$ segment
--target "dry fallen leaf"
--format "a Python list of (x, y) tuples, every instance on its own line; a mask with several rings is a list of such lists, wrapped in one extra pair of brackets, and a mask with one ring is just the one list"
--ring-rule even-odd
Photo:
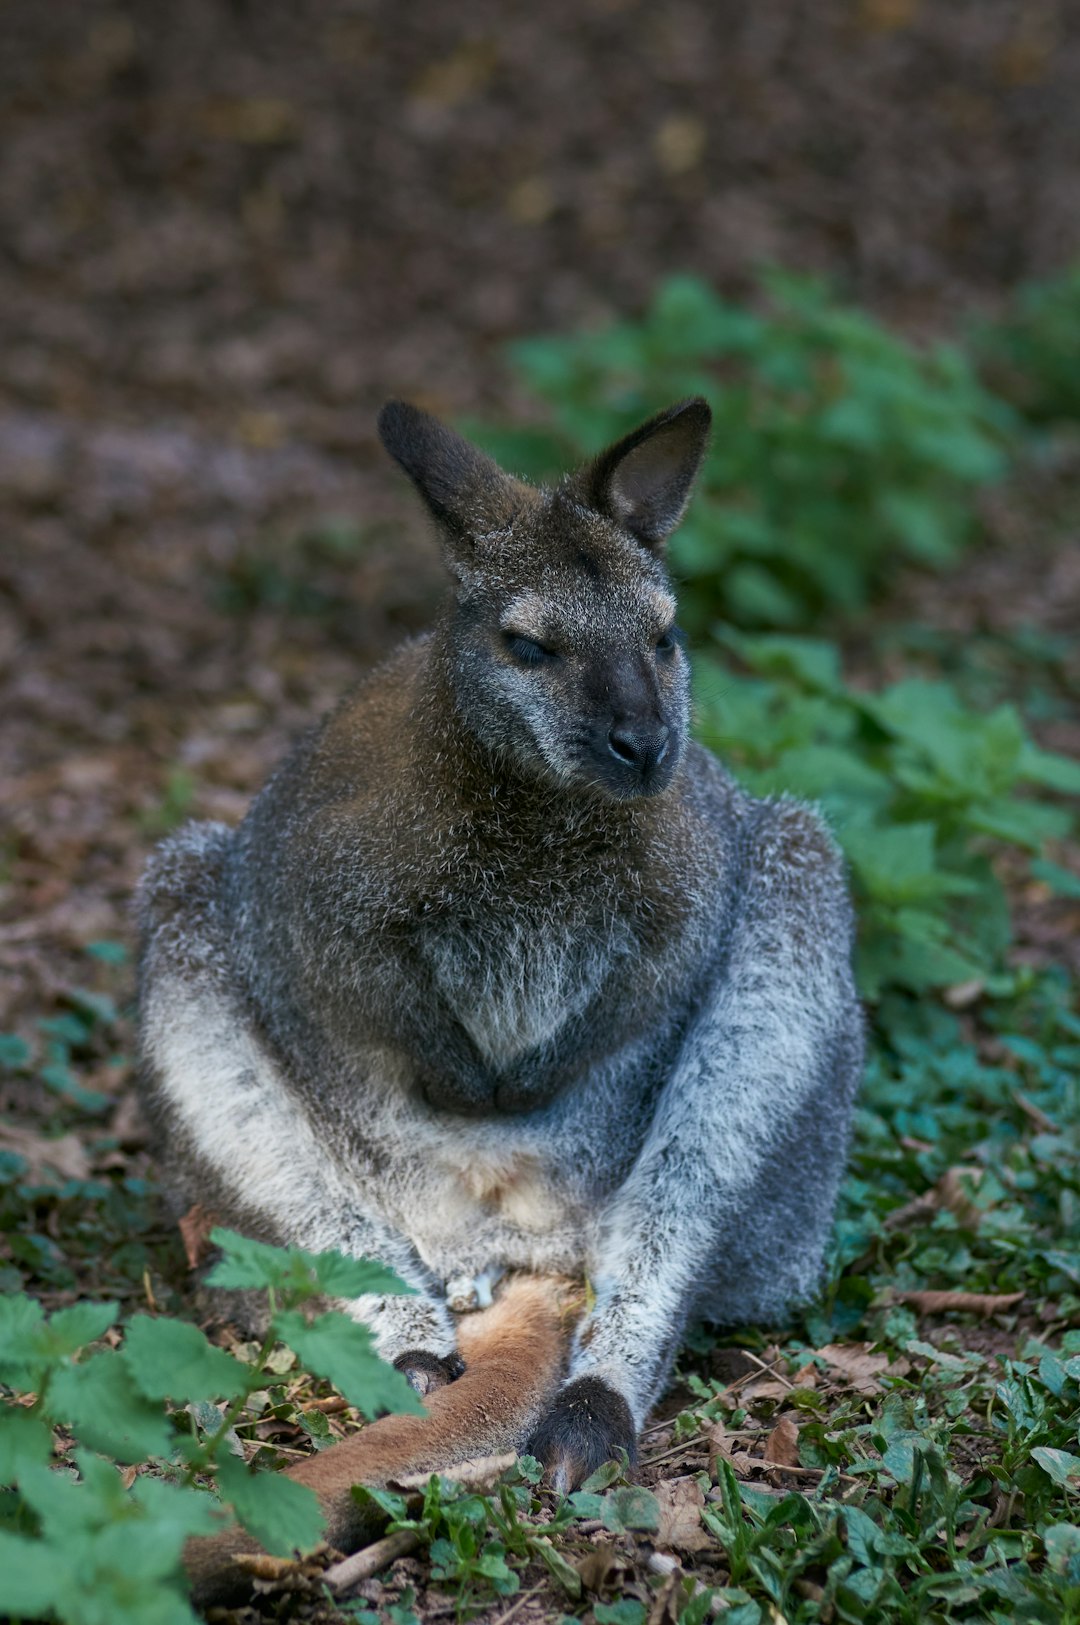
[(68, 1179), (83, 1180), (90, 1176), (90, 1163), (84, 1146), (75, 1134), (67, 1134), (51, 1139), (36, 1132), (10, 1124), (0, 1125), (0, 1147), (13, 1152), (26, 1160), (30, 1180), (35, 1183), (42, 1179), (44, 1170), (48, 1168)]
[(621, 1575), (629, 1565), (627, 1560), (614, 1545), (604, 1544), (588, 1553), (575, 1564), (585, 1590), (594, 1595), (599, 1595), (616, 1584)]
[(941, 1290), (900, 1291), (894, 1294), (897, 1301), (910, 1304), (921, 1313), (935, 1313), (949, 1311), (963, 1311), (976, 1314), (989, 1315), (1013, 1308), (1022, 1301), (1025, 1293), (989, 1294)]
[(769, 1435), (765, 1443), (764, 1458), (766, 1462), (780, 1466), (799, 1466), (798, 1437), (798, 1428), (792, 1416), (784, 1415), (778, 1422)]
[(968, 1164), (948, 1168), (932, 1188), (890, 1212), (884, 1219), (885, 1228), (891, 1230), (904, 1227), (909, 1224), (929, 1221), (935, 1213), (944, 1208), (954, 1213), (961, 1223), (970, 1228), (976, 1227), (982, 1215), (972, 1198), (972, 1187), (977, 1187), (983, 1177), (983, 1170)]
[(703, 1550), (713, 1543), (701, 1526), (700, 1510), (704, 1503), (704, 1494), (694, 1478), (685, 1476), (663, 1481), (654, 1486), (653, 1492), (659, 1505), (660, 1515), (656, 1539), (657, 1545), (687, 1552)]
[(880, 1392), (880, 1384), (877, 1379), (889, 1366), (888, 1356), (884, 1354), (870, 1354), (870, 1343), (846, 1345), (829, 1344), (816, 1351), (817, 1355), (826, 1361), (831, 1371), (836, 1373), (860, 1393), (873, 1394)]
[(195, 1204), (177, 1221), (184, 1247), (189, 1269), (196, 1269), (202, 1261), (209, 1249), (209, 1236), (218, 1223), (217, 1216), (208, 1212), (199, 1204)]
[(764, 1399), (783, 1400), (790, 1394), (792, 1385), (775, 1377), (764, 1374), (744, 1385), (741, 1391), (742, 1401), (747, 1404)]

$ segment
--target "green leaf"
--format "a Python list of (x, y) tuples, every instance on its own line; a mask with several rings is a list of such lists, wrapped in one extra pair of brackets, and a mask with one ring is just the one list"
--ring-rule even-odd
[(86, 1301), (55, 1312), (49, 1319), (47, 1328), (36, 1335), (30, 1342), (35, 1356), (51, 1362), (71, 1355), (100, 1338), (115, 1322), (119, 1313), (119, 1305), (111, 1303), (96, 1303)]
[(57, 1369), (47, 1391), (46, 1408), (50, 1416), (69, 1425), (81, 1442), (124, 1463), (137, 1463), (147, 1458), (168, 1455), (173, 1435), (160, 1406), (144, 1398), (134, 1387), (121, 1355), (112, 1350), (95, 1354), (81, 1364)]
[(296, 1289), (314, 1297), (318, 1289), (306, 1257), (299, 1249), (285, 1249), (252, 1239), (218, 1226), (211, 1233), (211, 1241), (221, 1249), (222, 1256), (215, 1264), (206, 1277), (208, 1284), (232, 1290)]
[(638, 1531), (653, 1532), (659, 1528), (660, 1512), (656, 1497), (649, 1491), (639, 1486), (628, 1486), (612, 1490), (603, 1497), (604, 1504), (603, 1521), (606, 1528), (617, 1532)]
[(85, 944), (84, 951), (87, 955), (103, 963), (119, 966), (126, 963), (129, 956), (127, 947), (121, 943), (109, 940), (100, 940)]
[(63, 1553), (40, 1541), (33, 1541), (0, 1529), (0, 1617), (34, 1619), (53, 1611), (68, 1577)]
[(540, 1537), (533, 1542), (533, 1549), (544, 1564), (555, 1581), (575, 1600), (582, 1595), (582, 1582), (578, 1570), (546, 1538)]
[(38, 1335), (44, 1332), (45, 1318), (40, 1304), (24, 1294), (4, 1294), (0, 1299), (0, 1376), (14, 1386), (33, 1386), (33, 1379), (25, 1374), (40, 1368), (31, 1360), (28, 1365), (28, 1350)]
[(1080, 1457), (1064, 1450), (1038, 1446), (1031, 1451), (1032, 1458), (1039, 1464), (1055, 1483), (1065, 1485), (1080, 1478)]
[(137, 1386), (148, 1399), (190, 1403), (213, 1398), (233, 1399), (246, 1392), (253, 1379), (249, 1369), (224, 1351), (213, 1346), (198, 1327), (185, 1322), (137, 1315), (127, 1325), (122, 1356)]
[(1025, 741), (1019, 757), (1018, 773), (1023, 779), (1034, 782), (1067, 795), (1080, 795), (1080, 762), (1066, 756), (1041, 749), (1029, 741)]
[(1057, 895), (1072, 899), (1080, 899), (1080, 877), (1059, 865), (1044, 859), (1035, 859), (1030, 866), (1032, 875), (1043, 882)]
[(834, 692), (842, 686), (840, 655), (836, 644), (815, 638), (777, 635), (747, 636), (725, 631), (725, 639), (751, 668), (769, 676), (794, 678), (803, 686), (813, 691)]
[(252, 1473), (244, 1463), (235, 1457), (225, 1456), (218, 1465), (217, 1477), (220, 1495), (231, 1505), (238, 1520), (271, 1553), (283, 1556), (312, 1550), (324, 1536), (325, 1520), (313, 1491), (282, 1476), (268, 1472)]
[(940, 895), (947, 884), (937, 863), (935, 826), (927, 821), (886, 828), (857, 826), (844, 831), (843, 844), (853, 866), (873, 897), (892, 903), (903, 903)]
[(636, 1599), (625, 1598), (608, 1604), (596, 1602), (593, 1608), (594, 1617), (598, 1625), (643, 1625), (646, 1618), (646, 1611), (644, 1605)]
[(409, 1286), (391, 1270), (377, 1262), (363, 1258), (350, 1258), (334, 1250), (309, 1256), (322, 1291), (329, 1297), (352, 1298), (368, 1295), (394, 1295), (413, 1294), (415, 1289)]
[(0, 1409), (0, 1484), (9, 1485), (18, 1481), (27, 1465), (46, 1465), (51, 1458), (52, 1448), (51, 1430), (39, 1417), (31, 1415), (26, 1408), (7, 1402)]
[(308, 1322), (300, 1311), (281, 1311), (274, 1319), (275, 1333), (295, 1351), (306, 1368), (332, 1382), (339, 1392), (369, 1418), (390, 1412), (410, 1412), (422, 1414), (424, 1407), (412, 1387), (401, 1374), (375, 1354), (372, 1336), (368, 1328), (337, 1311), (330, 1311)]
[(296, 1248), (279, 1248), (218, 1227), (211, 1234), (211, 1239), (222, 1251), (222, 1256), (207, 1277), (208, 1284), (231, 1289), (275, 1289), (291, 1306), (316, 1296), (356, 1297), (368, 1294), (404, 1293), (412, 1291), (394, 1273), (381, 1264), (364, 1259), (349, 1258), (333, 1250), (315, 1254)]
[(1055, 1524), (1044, 1530), (1042, 1535), (1048, 1564), (1055, 1573), (1064, 1574), (1080, 1556), (1080, 1527), (1074, 1524)]
[(31, 1051), (25, 1040), (16, 1034), (0, 1033), (0, 1067), (10, 1070), (20, 1070), (27, 1066), (31, 1058)]

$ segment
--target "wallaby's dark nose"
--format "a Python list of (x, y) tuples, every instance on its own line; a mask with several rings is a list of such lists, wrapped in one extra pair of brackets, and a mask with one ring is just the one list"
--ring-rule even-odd
[(625, 723), (616, 723), (608, 733), (608, 747), (611, 755), (643, 776), (647, 775), (662, 762), (668, 751), (670, 740), (670, 728), (665, 725), (643, 727)]

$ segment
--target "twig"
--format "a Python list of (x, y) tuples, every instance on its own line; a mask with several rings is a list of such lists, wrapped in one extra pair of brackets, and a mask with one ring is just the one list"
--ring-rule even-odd
[(693, 1448), (700, 1446), (704, 1440), (703, 1433), (699, 1433), (656, 1455), (641, 1458), (641, 1466), (654, 1465), (686, 1452)]
[(411, 1530), (402, 1530), (387, 1536), (327, 1569), (321, 1578), (335, 1591), (344, 1591), (373, 1576), (396, 1559), (415, 1549), (420, 1543), (419, 1533)]
[(506, 1612), (496, 1621), (494, 1625), (507, 1625), (519, 1612), (525, 1604), (544, 1590), (547, 1582), (542, 1580), (527, 1591), (521, 1593)]
[(338, 1396), (332, 1396), (328, 1398), (313, 1400), (305, 1407), (305, 1411), (310, 1410), (317, 1411), (326, 1416), (339, 1414), (351, 1408), (348, 1401)]
[[(755, 1355), (746, 1349), (741, 1352), (758, 1367), (761, 1372), (772, 1373), (787, 1389), (793, 1389), (796, 1385), (776, 1368), (784, 1356), (779, 1356), (772, 1362), (767, 1363), (762, 1361)], [(746, 1373), (742, 1378), (738, 1379), (724, 1391), (729, 1392), (736, 1386), (753, 1377), (756, 1373)]]

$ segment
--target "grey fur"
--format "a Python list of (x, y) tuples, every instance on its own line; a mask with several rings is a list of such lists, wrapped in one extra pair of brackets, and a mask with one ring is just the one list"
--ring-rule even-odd
[(379, 1256), (420, 1294), (355, 1303), (389, 1357), (419, 1347), (444, 1356), (455, 1346), (445, 1287), (514, 1266), (589, 1275), (597, 1295), (569, 1373), (598, 1375), (623, 1395), (637, 1424), (662, 1386), (688, 1316), (701, 1312), (728, 1323), (773, 1319), (815, 1291), (843, 1164), (863, 1034), (850, 968), (852, 921), (838, 852), (815, 812), (789, 800), (753, 800), (688, 735), (688, 662), (666, 636), (674, 608), (662, 559), (662, 532), (680, 518), (707, 434), (708, 409), (698, 400), (672, 408), (551, 491), (516, 482), (430, 417), (395, 402), (380, 419), (385, 441), (436, 515), (454, 588), (433, 634), (402, 647), (296, 749), (261, 793), (240, 829), (192, 824), (158, 848), (140, 890), (142, 1075), (177, 1204), (200, 1202), (226, 1222), (271, 1239)]

